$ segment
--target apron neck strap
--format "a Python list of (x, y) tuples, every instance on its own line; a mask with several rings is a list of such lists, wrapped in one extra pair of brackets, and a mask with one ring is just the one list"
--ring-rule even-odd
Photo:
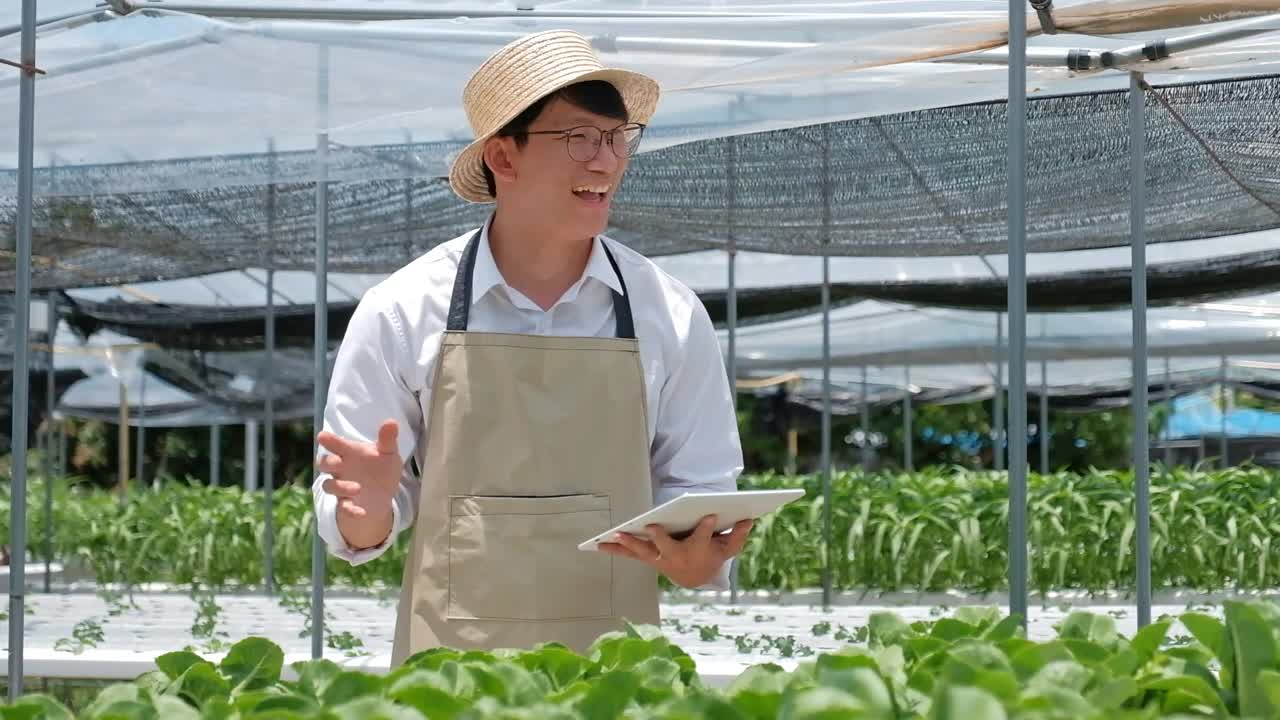
[[(466, 331), (468, 326), (471, 303), (474, 270), (478, 248), (482, 235), (482, 230), (477, 230), (470, 238), (463, 252), (455, 279), (446, 329), (453, 332)], [(602, 240), (601, 246), (621, 285), (623, 292), (612, 291), (615, 314), (615, 336), (624, 339), (636, 339), (634, 322), (626, 289), (625, 280), (612, 253)]]

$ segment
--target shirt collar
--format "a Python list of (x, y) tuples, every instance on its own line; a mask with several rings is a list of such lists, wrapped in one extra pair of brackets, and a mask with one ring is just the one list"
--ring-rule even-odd
[[(494, 259), (489, 241), (489, 230), (492, 220), (492, 216), (483, 224), (473, 275), (471, 301), (473, 305), (495, 287), (507, 285)], [(605, 252), (602, 236), (597, 235), (593, 240), (592, 249), (582, 277), (565, 293), (565, 300), (571, 300), (576, 296), (586, 278), (593, 278), (619, 293), (623, 293), (623, 287)]]

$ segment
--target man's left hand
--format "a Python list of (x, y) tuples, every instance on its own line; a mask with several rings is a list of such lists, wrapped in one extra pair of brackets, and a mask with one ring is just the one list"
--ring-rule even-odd
[(712, 515), (703, 518), (690, 536), (682, 540), (673, 539), (659, 524), (645, 527), (652, 540), (645, 540), (626, 533), (618, 533), (614, 542), (602, 543), (598, 546), (602, 552), (638, 560), (652, 566), (679, 586), (692, 589), (705, 585), (715, 577), (726, 561), (741, 553), (754, 522), (747, 519), (736, 523), (729, 533), (715, 534), (716, 517)]

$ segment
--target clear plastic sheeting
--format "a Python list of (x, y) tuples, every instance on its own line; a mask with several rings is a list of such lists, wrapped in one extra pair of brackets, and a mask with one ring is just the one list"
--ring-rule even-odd
[[(995, 395), (994, 366), (972, 363), (937, 366), (911, 367), (909, 371), (901, 367), (867, 367), (866, 403), (873, 407), (900, 403), (909, 391), (915, 404), (948, 404), (990, 401)], [(1045, 393), (1054, 412), (1087, 411), (1124, 408), (1130, 403), (1133, 384), (1130, 362), (1119, 359), (1053, 361), (1046, 364)], [(1150, 364), (1148, 395), (1153, 406), (1220, 385), (1223, 376), (1220, 358), (1170, 358), (1166, 375), (1164, 359), (1153, 357)], [(757, 395), (776, 394), (783, 378), (786, 382), (787, 400), (819, 413), (824, 405), (821, 368), (805, 368), (780, 375), (752, 377), (740, 381), (740, 389), (770, 382), (770, 386), (754, 390)], [(1261, 397), (1280, 398), (1280, 354), (1241, 360), (1227, 360), (1226, 384)], [(861, 368), (840, 367), (831, 369), (832, 412), (841, 415), (856, 415), (862, 410), (863, 396)], [(1028, 365), (1027, 383), (1029, 398), (1041, 397), (1040, 363)]]
[[(175, 416), (190, 416), (194, 411), (198, 415), (207, 417), (216, 422), (199, 422), (190, 424), (213, 424), (232, 421), (231, 416), (209, 408), (199, 411), (201, 404), (197, 398), (153, 376), (144, 378), (140, 375), (124, 382), (129, 410), (130, 425), (160, 426)], [(61, 396), (57, 412), (62, 416), (118, 422), (120, 417), (121, 381), (109, 375), (94, 375), (75, 382)]]
[(271, 395), (274, 399), (274, 417), (280, 420), (311, 418), (313, 358), (309, 349), (278, 348), (269, 361), (266, 352), (194, 352), (162, 347), (107, 330), (96, 332), (88, 338), (81, 338), (64, 324), (60, 327), (54, 347), (54, 367), (61, 373), (74, 371), (85, 375), (59, 397), (57, 411), (63, 415), (118, 422), (121, 383), (126, 386), (132, 424), (151, 426), (190, 426), (239, 423), (264, 419), (268, 389), (265, 381), (268, 362), (274, 367)]
[[(156, 376), (148, 374), (127, 381), (128, 423), (131, 427), (193, 427), (240, 424), (250, 420), (262, 420), (262, 411), (246, 413), (211, 403), (200, 397), (184, 391)], [(120, 382), (108, 375), (95, 375), (76, 381), (61, 396), (57, 410), (58, 416), (97, 420), (111, 423), (119, 423)], [(278, 421), (295, 420), (309, 418), (311, 411), (309, 407), (297, 408), (278, 408), (274, 416)]]
[[(917, 282), (951, 280), (955, 281), (1007, 278), (1008, 258), (1005, 253), (986, 255), (935, 257), (829, 257), (831, 283)], [(822, 281), (822, 257), (749, 252), (737, 252), (735, 264), (735, 286), (741, 289), (772, 288), (813, 285)], [(1234, 236), (1156, 244), (1146, 250), (1149, 265), (1192, 262), (1273, 250), (1280, 247), (1280, 231), (1273, 230)], [(1129, 268), (1132, 259), (1130, 247), (1108, 247), (1095, 249), (1046, 253), (1029, 253), (1025, 259), (1028, 277)], [(727, 286), (729, 256), (722, 250), (705, 250), (653, 258), (657, 265), (698, 292), (724, 290)]]
[[(911, 366), (914, 383), (918, 366), (988, 365), (1005, 355), (996, 351), (997, 315), (993, 313), (923, 308), (876, 301), (865, 301), (831, 311), (831, 360), (833, 367), (884, 366)], [(1148, 357), (1233, 357), (1275, 354), (1280, 347), (1280, 294), (1270, 294), (1222, 302), (1148, 310)], [(1039, 382), (1033, 367), (1042, 357), (1051, 361), (1117, 358), (1128, 358), (1132, 352), (1131, 313), (1126, 310), (1094, 312), (1030, 313), (1027, 319), (1028, 388)], [(740, 372), (772, 372), (822, 367), (821, 341), (822, 315), (816, 314), (740, 328), (735, 339)], [(1158, 369), (1154, 360), (1149, 370), (1154, 374)]]
[[(883, 365), (868, 367), (868, 380), (881, 388), (881, 397), (871, 402), (883, 402), (901, 399), (905, 382), (909, 379), (912, 393), (918, 396), (952, 394), (982, 389), (974, 398), (990, 398), (995, 384), (995, 365), (990, 362), (957, 363), (946, 365), (910, 366), (909, 377), (905, 366)], [(1047, 362), (1044, 380), (1050, 398), (1086, 397), (1115, 392), (1127, 393), (1132, 386), (1132, 369), (1129, 360), (1121, 358), (1057, 360)], [(1218, 383), (1221, 378), (1221, 358), (1214, 356), (1169, 358), (1169, 374), (1165, 375), (1165, 358), (1154, 353), (1149, 359), (1150, 398), (1153, 404), (1162, 400), (1166, 383), (1177, 393), (1188, 387), (1201, 387)], [(1228, 360), (1227, 382), (1234, 385), (1267, 384), (1280, 383), (1280, 354), (1272, 353)], [(861, 367), (842, 366), (831, 369), (833, 387), (847, 394), (859, 394), (861, 384)], [(1040, 362), (1034, 362), (1027, 365), (1027, 388), (1030, 395), (1039, 396), (1042, 379)], [(816, 384), (821, 380), (821, 368), (806, 367), (791, 372)]]
[[(313, 151), (317, 132), (325, 131), (338, 148), (368, 148), (408, 142), (447, 144), (443, 156), (430, 152), (406, 164), (364, 162), (339, 152), (327, 174), (333, 179), (362, 180), (444, 174), (448, 145), (471, 137), (460, 102), (462, 86), (472, 70), (498, 47), (522, 34), (550, 28), (574, 28), (592, 39), (607, 63), (651, 73), (664, 87), (664, 98), (645, 146), (649, 150), (702, 139), (1001, 99), (1008, 80), (999, 55), (973, 57), (971, 50), (1002, 45), (1005, 3), (994, 1), (956, 2), (858, 1), (799, 5), (701, 2), (641, 6), (628, 2), (559, 3), (514, 17), (464, 17), (469, 9), (515, 12), (514, 3), (439, 2), (435, 3), (292, 3), (302, 8), (385, 10), (389, 7), (450, 10), (458, 16), (433, 20), (369, 21), (251, 19), (252, 10), (277, 4), (245, 1), (243, 17), (207, 17), (152, 8), (121, 16), (104, 9), (95, 22), (52, 23), (38, 37), (40, 118), (37, 130), (37, 166), (111, 164), (204, 157), (229, 158), (223, 175), (190, 174), (151, 180), (144, 174), (99, 179), (94, 192), (269, 182), (265, 170), (227, 157), (262, 152), (270, 142), (282, 153)], [(1060, 67), (1032, 67), (1027, 77), (1031, 96), (1123, 89), (1127, 81), (1121, 73), (1074, 73), (1065, 68), (1066, 52), (1076, 48), (1115, 49), (1203, 28), (1230, 29), (1278, 0), (1238, 0), (1232, 3), (1107, 1), (1059, 5), (1059, 16), (1084, 18), (1079, 28), (1109, 37), (1065, 33), (1032, 38), (1032, 51), (1064, 57)], [(1186, 68), (1173, 57), (1150, 75), (1152, 83), (1165, 84), (1276, 72), (1280, 38), (1264, 35), (1239, 39), (1247, 54), (1227, 44), (1198, 49)], [(883, 49), (872, 70), (851, 70), (848, 48)], [(0, 75), (0, 115), (16, 115), (15, 78)], [(280, 182), (305, 182), (317, 177), (314, 162), (281, 167)], [(0, 137), (0, 168), (16, 165), (15, 139)], [(1202, 19), (1231, 6), (1242, 20), (1200, 26)], [(0, 58), (15, 54), (17, 37), (0, 37)], [(317, 107), (320, 82), (328, 86), (329, 105)]]
[[(266, 271), (260, 268), (247, 268), (242, 270), (216, 273), (204, 276), (126, 286), (83, 288), (72, 290), (67, 293), (71, 298), (97, 302), (140, 303), (150, 305), (169, 305), (176, 304), (218, 307), (262, 307), (266, 305)], [(302, 271), (277, 271), (273, 280), (274, 303), (278, 306), (299, 305), (313, 305), (315, 300), (315, 278), (313, 273)], [(333, 272), (326, 276), (328, 302), (358, 301), (368, 289), (385, 278), (386, 274), (358, 274)]]
[[(174, 280), (70, 290), (64, 319), (82, 336), (107, 328), (169, 348), (208, 349), (260, 349), (264, 346), (266, 272), (259, 267)], [(992, 310), (1005, 307), (1004, 256), (983, 257), (898, 259), (831, 258), (832, 302), (840, 305), (867, 298), (929, 306)], [(1149, 264), (1149, 296), (1153, 305), (1186, 304), (1182, 297), (1227, 298), (1240, 294), (1238, 288), (1280, 284), (1275, 268), (1280, 249), (1274, 232), (1209, 241), (1186, 241), (1153, 248), (1162, 261)], [(1130, 295), (1128, 247), (1030, 256), (1030, 307), (1049, 307), (1057, 310), (1128, 306)], [(780, 316), (813, 311), (820, 303), (821, 258), (745, 253), (738, 257), (735, 276), (738, 325), (776, 321)], [(728, 313), (726, 254), (719, 250), (655, 258), (658, 265), (698, 294), (714, 322), (724, 327)], [(278, 347), (313, 343), (313, 273), (305, 271), (277, 271), (275, 283), (275, 309)], [(335, 273), (328, 275), (328, 326), (331, 338), (340, 339), (357, 301), (386, 274)], [(930, 298), (929, 302), (912, 301), (911, 294)]]

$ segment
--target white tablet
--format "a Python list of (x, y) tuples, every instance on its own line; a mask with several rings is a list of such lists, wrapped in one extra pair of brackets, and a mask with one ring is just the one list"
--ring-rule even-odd
[(694, 529), (703, 517), (717, 515), (716, 533), (727, 531), (741, 520), (759, 518), (804, 495), (804, 489), (782, 489), (697, 493), (685, 493), (588, 540), (578, 546), (580, 550), (595, 551), (600, 542), (611, 542), (616, 533), (623, 532), (647, 539), (646, 525), (659, 524), (671, 535), (686, 533)]

